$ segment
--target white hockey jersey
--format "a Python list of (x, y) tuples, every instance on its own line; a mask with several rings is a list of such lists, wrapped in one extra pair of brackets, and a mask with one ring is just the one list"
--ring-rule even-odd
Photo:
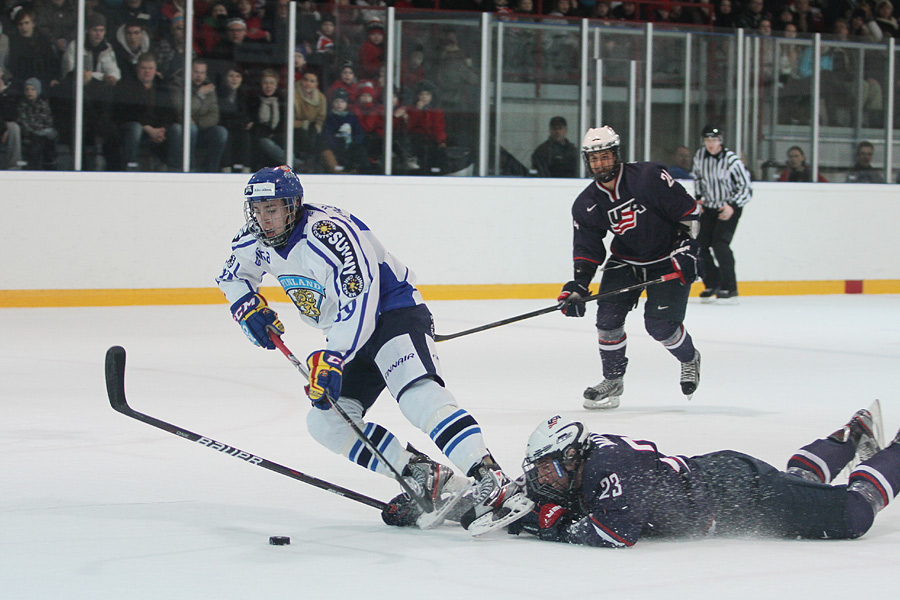
[(415, 274), (387, 251), (364, 223), (354, 216), (336, 207), (303, 203), (303, 216), (285, 246), (276, 250), (260, 243), (245, 226), (232, 241), (232, 254), (216, 281), (228, 300), (232, 304), (249, 292), (257, 292), (266, 272), (274, 275), (298, 309), (303, 321), (326, 332), (328, 349), (339, 353), (345, 361), (351, 360), (373, 333), (380, 314), (390, 310), (423, 304), (422, 296), (414, 287)]

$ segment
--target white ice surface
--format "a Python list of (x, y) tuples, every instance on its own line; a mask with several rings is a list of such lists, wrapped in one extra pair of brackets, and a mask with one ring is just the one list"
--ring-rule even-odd
[[(900, 563), (900, 509), (889, 505), (866, 536), (853, 542), (706, 538), (700, 541), (642, 541), (626, 551), (573, 547), (495, 533), (474, 540), (456, 525), (427, 531), (387, 528), (376, 510), (221, 454), (113, 412), (106, 398), (102, 363), (108, 346), (123, 345), (128, 352), (126, 391), (134, 409), (384, 501), (399, 491), (395, 482), (359, 468), (319, 447), (305, 432), (306, 402), (299, 375), (281, 355), (250, 346), (223, 305), (211, 306), (0, 310), (0, 597), (4, 599), (357, 598), (378, 599), (669, 598), (711, 599), (750, 598), (871, 598), (895, 591)], [(686, 322), (703, 356), (701, 386), (690, 403), (678, 392), (678, 363), (643, 331), (641, 312), (632, 312), (628, 323), (630, 364), (621, 409), (599, 413), (581, 410), (581, 390), (601, 379), (592, 319), (568, 319), (552, 314), (439, 344), (444, 376), (461, 404), (481, 422), (489, 447), (508, 471), (518, 475), (526, 438), (541, 419), (556, 412), (585, 421), (593, 430), (654, 439), (665, 453), (691, 455), (729, 447), (750, 453), (781, 467), (796, 448), (836, 429), (858, 408), (881, 398), (889, 438), (900, 423), (900, 296), (746, 297), (738, 306), (690, 305)], [(431, 302), (438, 332), (446, 334), (546, 306), (542, 301)], [(383, 395), (369, 416), (433, 455), (438, 454), (428, 438), (405, 422), (391, 398)], [(284, 340), (300, 357), (321, 345), (319, 333), (301, 325), (287, 305), (277, 305), (288, 330)], [(270, 535), (291, 536), (290, 546), (269, 546)]]

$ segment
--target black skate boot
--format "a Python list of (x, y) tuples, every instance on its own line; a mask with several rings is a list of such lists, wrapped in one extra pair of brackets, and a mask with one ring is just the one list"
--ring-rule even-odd
[(701, 359), (699, 351), (695, 350), (694, 356), (691, 361), (681, 363), (680, 385), (683, 393), (690, 401), (699, 384), (700, 376), (700, 361)]

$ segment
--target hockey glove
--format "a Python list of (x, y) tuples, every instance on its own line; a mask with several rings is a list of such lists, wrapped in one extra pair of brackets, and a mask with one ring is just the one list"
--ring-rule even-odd
[(268, 307), (265, 298), (257, 293), (250, 292), (234, 303), (231, 307), (234, 320), (239, 324), (246, 335), (255, 345), (274, 350), (275, 346), (271, 340), (269, 334), (270, 329), (279, 335), (283, 334), (285, 330), (275, 311)]
[(314, 407), (327, 411), (330, 407), (327, 397), (336, 401), (339, 397), (341, 389), (343, 360), (338, 353), (327, 350), (322, 350), (311, 353), (307, 359), (307, 363), (310, 373), (309, 384), (304, 388)]
[(585, 314), (586, 306), (583, 299), (589, 296), (588, 282), (580, 280), (573, 280), (564, 285), (560, 294), (557, 299), (559, 303), (559, 308), (564, 315), (568, 317), (583, 317)]
[(679, 245), (670, 255), (674, 271), (679, 275), (680, 282), (684, 285), (690, 285), (696, 280), (699, 274), (699, 258), (700, 248), (696, 240), (690, 239), (685, 239)]
[(545, 504), (537, 508), (537, 507), (521, 519), (508, 526), (508, 533), (517, 535), (523, 531), (536, 536), (545, 541), (566, 541), (566, 529), (573, 521), (567, 508), (554, 504)]

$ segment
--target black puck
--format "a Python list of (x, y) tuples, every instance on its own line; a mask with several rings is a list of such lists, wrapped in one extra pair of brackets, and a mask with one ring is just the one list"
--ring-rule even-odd
[(269, 539), (269, 545), (275, 545), (279, 546), (284, 545), (290, 545), (290, 537), (284, 536), (271, 536)]

